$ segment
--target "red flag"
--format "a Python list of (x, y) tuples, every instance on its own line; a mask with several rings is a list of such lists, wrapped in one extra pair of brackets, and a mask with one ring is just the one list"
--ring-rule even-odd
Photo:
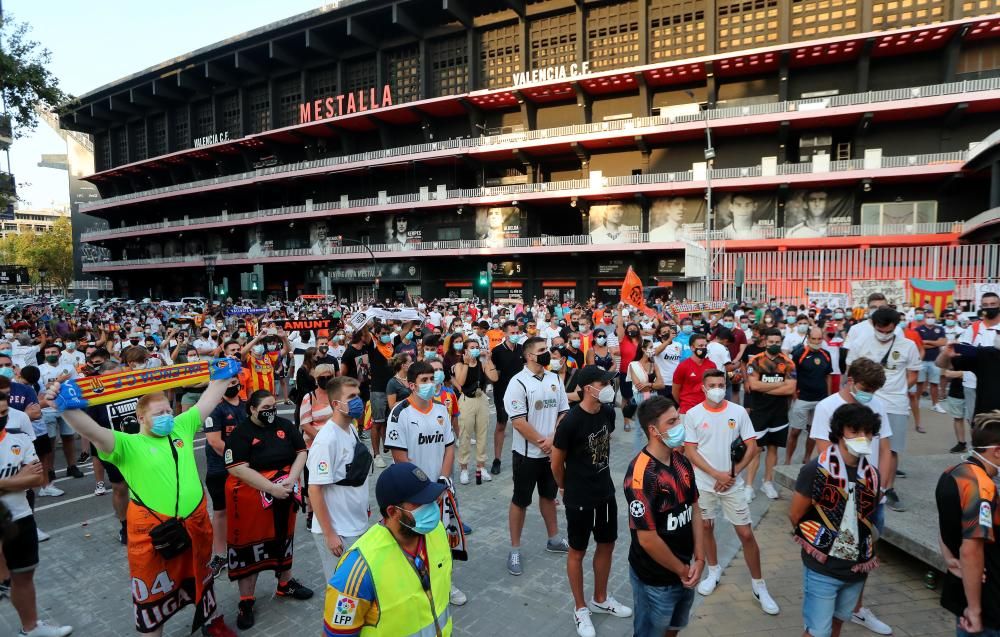
[(624, 280), (621, 292), (621, 302), (625, 304), (630, 305), (640, 310), (650, 316), (655, 316), (655, 311), (646, 306), (641, 280), (630, 266)]

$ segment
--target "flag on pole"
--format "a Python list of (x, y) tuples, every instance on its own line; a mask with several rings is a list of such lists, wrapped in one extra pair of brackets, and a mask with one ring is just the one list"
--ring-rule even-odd
[(929, 301), (933, 309), (935, 316), (940, 317), (947, 306), (953, 303), (956, 286), (955, 281), (935, 281), (912, 278), (910, 280), (911, 293), (910, 302), (913, 307), (922, 307), (925, 301)]
[(630, 265), (621, 290), (621, 302), (636, 308), (648, 315), (655, 316), (655, 311), (646, 306), (641, 280)]

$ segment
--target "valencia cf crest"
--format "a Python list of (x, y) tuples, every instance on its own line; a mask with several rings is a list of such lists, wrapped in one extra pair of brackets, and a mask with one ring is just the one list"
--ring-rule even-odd
[(727, 424), (730, 429), (735, 429), (736, 425), (736, 423), (735, 419), (731, 418), (727, 420)]

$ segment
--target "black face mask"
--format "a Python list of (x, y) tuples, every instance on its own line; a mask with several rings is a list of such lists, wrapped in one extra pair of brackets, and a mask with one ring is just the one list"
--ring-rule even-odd
[(629, 331), (627, 334), (629, 337), (634, 338), (638, 337), (639, 335), (639, 333), (634, 331)]
[(317, 379), (317, 383), (318, 387), (322, 389), (326, 389), (331, 377), (325, 376)]
[(551, 359), (551, 352), (546, 351), (536, 355), (536, 363), (544, 367), (549, 366)]
[(242, 388), (238, 385), (234, 386), (230, 386), (226, 388), (225, 392), (225, 396), (229, 398), (233, 398), (237, 396)]
[(991, 320), (996, 319), (1000, 314), (1000, 308), (984, 308), (983, 313), (985, 318)]
[(707, 353), (707, 348), (697, 348), (693, 350), (695, 355), (699, 357), (700, 358), (705, 358), (705, 357)]
[(259, 410), (258, 415), (261, 422), (268, 424), (272, 424), (275, 422), (277, 411), (274, 407), (271, 409), (263, 409)]

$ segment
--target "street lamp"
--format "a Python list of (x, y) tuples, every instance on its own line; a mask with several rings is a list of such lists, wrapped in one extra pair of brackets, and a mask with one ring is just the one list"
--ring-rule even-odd
[(214, 304), (214, 277), (217, 255), (204, 255), (204, 260), (209, 287), (209, 308)]
[[(705, 129), (706, 143), (704, 154), (706, 161), (706, 239), (705, 243), (706, 255), (706, 269), (705, 280), (708, 296), (712, 297), (713, 264), (711, 250), (711, 234), (713, 226), (713, 217), (711, 176), (712, 164), (716, 156), (715, 150), (712, 143), (707, 104), (706, 108), (701, 111)], [(694, 96), (692, 91), (688, 90), (684, 92), (693, 100)]]
[(40, 282), (39, 291), (40, 295), (44, 288), (45, 279), (47, 274), (47, 270), (43, 268), (38, 270)]
[(341, 235), (340, 240), (343, 243), (348, 243), (355, 244), (364, 248), (368, 252), (371, 257), (373, 268), (373, 276), (372, 299), (377, 301), (378, 293), (378, 285), (381, 274), (379, 270), (376, 258), (373, 252), (368, 244), (354, 239), (346, 238)]

